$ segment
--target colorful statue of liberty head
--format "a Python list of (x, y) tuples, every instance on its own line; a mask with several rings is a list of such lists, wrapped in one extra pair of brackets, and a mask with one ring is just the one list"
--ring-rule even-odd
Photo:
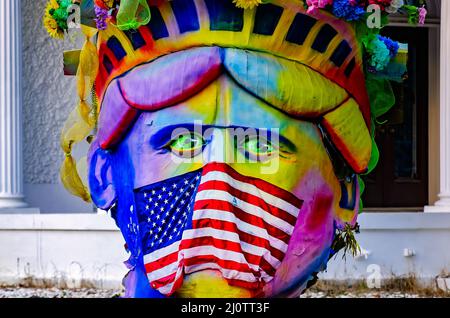
[[(191, 0), (154, 1), (136, 0), (80, 1), (82, 29), (87, 41), (82, 50), (65, 54), (66, 73), (77, 74), (80, 103), (70, 116), (61, 138), (66, 157), (61, 172), (64, 185), (73, 193), (110, 212), (123, 234), (130, 257), (126, 264), (130, 270), (125, 279), (126, 297), (295, 297), (315, 281), (317, 273), (325, 269), (329, 259), (350, 241), (355, 249), (352, 232), (357, 229), (356, 219), (361, 207), (360, 198), (363, 187), (360, 176), (376, 166), (378, 154), (373, 137), (376, 118), (386, 112), (394, 101), (387, 80), (400, 79), (405, 70), (405, 49), (396, 42), (378, 35), (379, 29), (369, 29), (366, 24), (368, 5), (378, 5), (381, 23), (389, 11), (406, 10), (412, 20), (422, 20), (426, 9), (391, 1), (331, 0), (327, 1)], [(72, 1), (51, 0), (43, 22), (55, 36), (62, 35), (64, 30), (64, 11)], [(90, 144), (88, 158), (88, 187), (83, 184), (71, 154), (72, 145), (87, 138)]]

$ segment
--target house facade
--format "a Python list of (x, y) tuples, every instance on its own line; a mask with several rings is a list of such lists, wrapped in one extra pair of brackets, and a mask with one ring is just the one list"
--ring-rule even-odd
[[(14, 283), (30, 277), (62, 281), (77, 286), (84, 281), (91, 281), (102, 287), (117, 287), (126, 270), (122, 263), (127, 258), (120, 233), (109, 216), (67, 193), (59, 180), (59, 167), (64, 157), (59, 145), (59, 134), (65, 120), (77, 99), (74, 79), (63, 76), (61, 51), (80, 48), (83, 39), (76, 34), (60, 42), (49, 39), (41, 23), (46, 0), (2, 0), (0, 4), (0, 241), (4, 243), (0, 247), (0, 283)], [(356, 236), (363, 250), (356, 257), (334, 258), (321, 276), (328, 279), (381, 279), (414, 275), (429, 283), (450, 273), (450, 131), (450, 54), (450, 1), (427, 0), (429, 16), (425, 25), (420, 27), (409, 26), (404, 18), (394, 18), (383, 33), (409, 45), (408, 77), (403, 85), (394, 85), (397, 102), (377, 130), (377, 138), (382, 158), (376, 170), (370, 176), (365, 176), (366, 190), (363, 197), (365, 208), (359, 219), (361, 233)], [(75, 149), (75, 156), (86, 151), (85, 145)]]

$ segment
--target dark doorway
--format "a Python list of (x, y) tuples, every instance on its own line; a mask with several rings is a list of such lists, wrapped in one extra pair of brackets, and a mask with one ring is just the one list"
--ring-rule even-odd
[(383, 34), (404, 43), (409, 43), (408, 77), (403, 84), (392, 82), (397, 104), (379, 121), (385, 123), (377, 127), (376, 134), (376, 139), (380, 152), (380, 160), (378, 166), (370, 175), (362, 177), (366, 184), (366, 189), (363, 195), (364, 206), (370, 208), (400, 208), (422, 207), (428, 204), (428, 29), (424, 28), (400, 27), (383, 28)]

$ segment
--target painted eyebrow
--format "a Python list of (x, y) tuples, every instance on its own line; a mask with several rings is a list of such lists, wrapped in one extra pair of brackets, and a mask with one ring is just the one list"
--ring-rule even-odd
[(184, 124), (179, 124), (166, 126), (160, 129), (154, 134), (151, 137), (149, 141), (150, 145), (155, 149), (158, 150), (162, 148), (168, 144), (172, 139), (172, 135), (174, 130), (177, 129), (185, 129), (191, 132), (194, 132), (195, 125), (190, 123), (186, 123)]
[[(191, 132), (199, 132), (198, 126), (191, 123), (183, 123), (179, 124), (166, 126), (160, 129), (154, 134), (151, 137), (149, 142), (152, 147), (157, 150), (161, 149), (169, 143), (172, 139), (172, 135), (174, 130), (179, 129), (185, 129)], [(280, 143), (286, 146), (290, 151), (296, 151), (297, 147), (289, 139), (284, 136), (280, 134), (275, 133), (268, 129), (267, 130), (267, 136), (270, 141), (272, 136), (272, 135), (276, 135)], [(226, 129), (232, 128), (233, 129), (241, 129), (245, 130), (249, 129), (253, 129), (259, 134), (262, 129), (240, 126), (234, 126), (202, 125), (201, 130), (202, 135), (207, 130), (211, 128)]]

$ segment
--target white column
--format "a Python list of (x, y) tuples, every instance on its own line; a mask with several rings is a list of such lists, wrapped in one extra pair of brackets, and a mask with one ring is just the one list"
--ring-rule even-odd
[(425, 212), (445, 212), (450, 213), (450, 59), (448, 58), (450, 55), (450, 1), (444, 0), (446, 1), (441, 1), (441, 12), (440, 67), (440, 174), (440, 185), (439, 200), (432, 206), (425, 207)]
[(22, 57), (21, 32), (21, 0), (0, 0), (0, 209), (13, 209), (26, 207), (23, 194), (22, 148), (21, 113), (22, 100), (21, 91), (21, 61)]

